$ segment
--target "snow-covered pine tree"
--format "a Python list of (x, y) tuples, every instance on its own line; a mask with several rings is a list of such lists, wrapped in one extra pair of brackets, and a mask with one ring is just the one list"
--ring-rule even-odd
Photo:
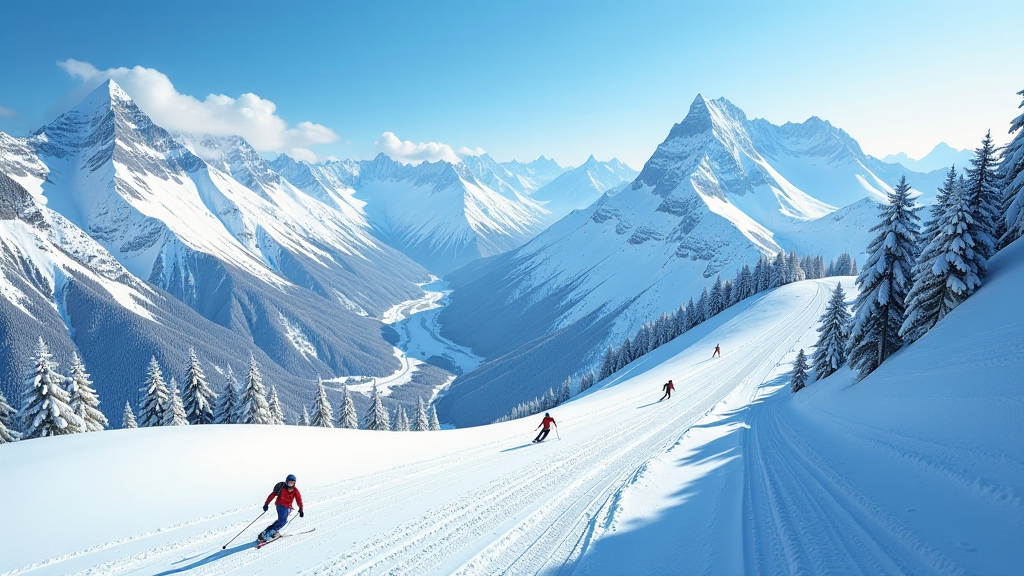
[[(998, 173), (1003, 199), (1002, 207), (1003, 225), (1005, 231), (999, 241), (999, 246), (1004, 247), (1024, 235), (1024, 129), (1024, 112), (1011, 122), (1010, 134), (1015, 134), (1012, 140), (1002, 151)], [(1024, 98), (1024, 89), (1016, 94)], [(1024, 100), (1018, 107), (1024, 109)]]
[(805, 387), (808, 377), (809, 366), (803, 349), (800, 349), (793, 365), (793, 372), (791, 379), (792, 392), (794, 393)]
[(559, 404), (564, 403), (570, 400), (572, 396), (572, 391), (571, 387), (572, 379), (569, 375), (563, 382), (560, 390), (559, 399)]
[(22, 408), (19, 414), (22, 430), (22, 438), (27, 439), (75, 433), (83, 431), (86, 425), (74, 412), (70, 405), (70, 395), (61, 385), (64, 380), (63, 376), (56, 372), (57, 364), (52, 361), (52, 356), (46, 344), (40, 336), (29, 381), (23, 396)]
[(732, 305), (732, 296), (734, 288), (734, 283), (728, 280), (723, 283), (722, 305), (722, 310), (726, 309)]
[(138, 427), (135, 417), (134, 413), (131, 408), (130, 403), (126, 400), (125, 407), (122, 417), (122, 429), (134, 429)]
[(690, 330), (696, 325), (700, 323), (695, 303), (691, 297), (688, 302), (685, 309), (685, 328), (684, 332)]
[(551, 409), (559, 404), (559, 397), (550, 386), (542, 399), (542, 409), (545, 410)]
[(673, 339), (686, 332), (686, 320), (687, 316), (685, 307), (681, 305), (680, 307), (673, 315), (672, 339)]
[(737, 293), (734, 299), (737, 302), (741, 301), (746, 298), (752, 296), (755, 292), (753, 278), (753, 274), (749, 266), (745, 262), (740, 271), (739, 282), (739, 289), (733, 289)]
[(173, 376), (172, 376), (169, 382), (168, 387), (170, 394), (168, 405), (169, 409), (165, 411), (165, 426), (183, 426), (189, 424), (184, 408), (178, 384)]
[(832, 374), (845, 364), (847, 358), (846, 351), (849, 335), (851, 317), (845, 303), (846, 296), (842, 288), (841, 283), (837, 283), (836, 287), (823, 315), (819, 318), (821, 325), (816, 329), (819, 334), (812, 359), (817, 379), (822, 379)]
[(297, 423), (298, 426), (310, 426), (310, 417), (307, 408), (303, 406), (302, 412)]
[(430, 423), (425, 404), (421, 397), (418, 401), (416, 416), (415, 429), (417, 431), (428, 431), (430, 428)]
[(965, 192), (971, 209), (970, 214), (975, 226), (974, 238), (975, 242), (975, 249), (983, 260), (989, 260), (995, 253), (995, 239), (1002, 236), (1003, 220), (1000, 210), (1002, 206), (1000, 184), (997, 173), (998, 163), (997, 150), (988, 131), (979, 148), (975, 150), (975, 155), (971, 160), (971, 167), (966, 170), (967, 185)]
[(0, 390), (0, 444), (9, 443), (19, 440), (21, 436), (19, 430), (17, 413)]
[(724, 290), (720, 274), (716, 279), (709, 294), (707, 302), (708, 312), (708, 317), (713, 317), (722, 311), (725, 307), (724, 296), (723, 292)]
[(648, 325), (645, 323), (637, 332), (631, 344), (632, 357), (635, 359), (645, 354), (650, 350), (650, 346)]
[(241, 398), (239, 423), (248, 424), (272, 424), (272, 419), (261, 374), (253, 355), (250, 355), (250, 364)]
[(346, 384), (343, 388), (342, 403), (338, 418), (337, 427), (348, 429), (359, 429), (358, 415), (353, 401)]
[(913, 282), (912, 271), (915, 264), (919, 245), (917, 208), (910, 197), (910, 187), (904, 176), (893, 192), (888, 194), (889, 204), (880, 207), (880, 222), (870, 230), (878, 234), (868, 247), (869, 256), (863, 271), (856, 280), (861, 291), (854, 304), (854, 314), (848, 350), (848, 362), (863, 379), (903, 345), (899, 331), (905, 319), (906, 296)]
[(392, 431), (410, 431), (410, 423), (406, 412), (403, 406), (397, 405), (395, 411), (395, 416), (392, 428)]
[(436, 409), (432, 404), (430, 411), (430, 431), (437, 431), (441, 429), (437, 415)]
[(815, 259), (815, 270), (816, 278), (820, 279), (826, 277), (826, 269), (823, 256), (819, 254)]
[(595, 379), (594, 374), (592, 370), (587, 370), (581, 377), (580, 388), (581, 393), (594, 385)]
[(695, 307), (695, 316), (698, 324), (702, 323), (710, 318), (708, 301), (710, 297), (706, 286), (702, 291), (701, 295), (698, 300)]
[(162, 371), (154, 355), (147, 369), (147, 376), (145, 384), (142, 390), (143, 394), (139, 410), (139, 425), (143, 427), (163, 426), (168, 419), (167, 412), (170, 408), (170, 395), (162, 376)]
[(795, 250), (792, 250), (787, 257), (787, 276), (790, 283), (805, 280), (806, 276), (804, 269), (800, 266), (800, 260)]
[(784, 252), (780, 251), (776, 256), (770, 267), (770, 279), (769, 288), (775, 288), (783, 285), (787, 283), (788, 275), (788, 269)]
[(92, 381), (77, 353), (74, 353), (72, 361), (71, 371), (68, 378), (68, 391), (70, 395), (70, 406), (75, 413), (84, 423), (83, 432), (101, 431), (108, 426), (108, 420), (98, 408), (100, 401), (97, 393), (92, 386)]
[(318, 376), (317, 383), (317, 392), (312, 409), (310, 421), (310, 426), (334, 428), (334, 419), (333, 410), (328, 398), (326, 392), (322, 379)]
[(386, 431), (391, 428), (390, 418), (384, 406), (375, 381), (374, 381), (370, 402), (370, 405), (364, 417), (363, 429), (369, 430)]
[(771, 276), (770, 269), (770, 261), (768, 261), (766, 256), (762, 255), (759, 258), (754, 270), (754, 293), (758, 293), (767, 289), (770, 285)]
[(799, 263), (801, 268), (804, 272), (806, 279), (814, 279), (814, 268), (813, 259), (810, 254), (806, 254), (800, 259)]
[(618, 351), (616, 359), (615, 368), (616, 373), (630, 363), (633, 359), (632, 352), (632, 345), (630, 339), (627, 337)]
[(616, 355), (612, 346), (608, 346), (601, 366), (599, 370), (598, 377), (599, 381), (603, 380), (615, 372), (615, 365)]
[(276, 425), (284, 425), (285, 418), (281, 404), (275, 386), (271, 384), (268, 405), (271, 416), (271, 424)]
[(958, 185), (948, 197), (942, 199), (943, 206), (936, 206), (940, 220), (935, 227), (935, 236), (924, 249), (920, 257), (921, 262), (915, 269), (915, 282), (908, 295), (907, 314), (899, 334), (909, 343), (920, 338), (940, 320), (970, 296), (980, 285), (986, 269), (986, 262), (980, 253), (990, 238), (973, 219), (970, 198)]
[(240, 396), (239, 385), (230, 364), (226, 367), (224, 390), (217, 396), (217, 407), (215, 411), (215, 423), (220, 424), (227, 424), (238, 423), (240, 404)]
[(190, 424), (211, 424), (214, 420), (214, 403), (216, 399), (216, 395), (208, 384), (206, 377), (194, 349), (189, 347), (189, 364), (186, 371), (186, 377), (184, 390), (182, 398), (187, 419)]

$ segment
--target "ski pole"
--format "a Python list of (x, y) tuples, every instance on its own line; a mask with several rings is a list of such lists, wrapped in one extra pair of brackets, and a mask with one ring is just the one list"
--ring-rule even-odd
[(228, 545), (232, 542), (246, 530), (250, 527), (264, 515), (267, 511), (264, 511), (255, 519), (234, 537), (227, 543), (223, 547), (222, 545), (222, 550), (226, 549), (227, 545)]
[(560, 436), (557, 425), (556, 427), (556, 436), (560, 441)]

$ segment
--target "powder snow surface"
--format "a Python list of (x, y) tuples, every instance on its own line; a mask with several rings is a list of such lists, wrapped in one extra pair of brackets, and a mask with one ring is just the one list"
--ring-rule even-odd
[[(919, 342), (896, 355), (872, 376), (856, 385), (846, 370), (793, 396), (785, 386), (793, 353), (814, 343), (814, 327), (837, 279), (798, 282), (747, 300), (635, 362), (587, 393), (552, 411), (561, 434), (538, 446), (528, 442), (540, 417), (469, 429), (400, 433), (238, 425), (112, 431), (0, 445), (0, 484), (17, 487), (18, 496), (5, 503), (6, 526), (0, 544), (0, 570), (7, 574), (555, 574), (1011, 573), (1024, 563), (1024, 464), (1021, 377), (1024, 372), (1024, 309), (1008, 306), (1024, 279), (1024, 244), (1019, 242), (994, 260), (988, 284)], [(256, 517), (270, 488), (287, 473), (297, 474), (308, 513), (284, 531), (316, 530), (254, 551), (255, 533), (271, 521), (266, 515), (223, 551), (222, 546)], [(661, 384), (671, 377), (678, 387), (671, 401), (657, 403)], [(723, 358), (709, 358), (716, 343), (722, 346)]]

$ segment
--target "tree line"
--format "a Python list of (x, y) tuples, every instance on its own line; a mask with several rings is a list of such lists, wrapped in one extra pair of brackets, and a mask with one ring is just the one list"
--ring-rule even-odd
[[(239, 383), (230, 364), (226, 369), (220, 394), (213, 391), (194, 349), (190, 349), (183, 390), (173, 376), (168, 380), (155, 356), (150, 360), (136, 413), (127, 401), (122, 414), (122, 428), (216, 424), (248, 424), (285, 425), (285, 417), (275, 386), (265, 387), (257, 360), (250, 354), (248, 370), (243, 383)], [(69, 375), (60, 374), (46, 343), (40, 337), (21, 400), (21, 408), (16, 411), (0, 391), (0, 444), (19, 440), (103, 430), (111, 425), (99, 409), (100, 398), (82, 361), (75, 354)], [(342, 401), (336, 420), (322, 380), (318, 378), (312, 413), (304, 407), (296, 424), (321, 427), (400, 431), (440, 429), (435, 408), (420, 401), (413, 421), (402, 406), (396, 406), (393, 420), (383, 405), (382, 398), (374, 384), (370, 405), (361, 422), (347, 387), (343, 388)]]
[(609, 346), (597, 371), (591, 368), (582, 373), (575, 384), (573, 376), (568, 376), (558, 388), (550, 388), (544, 393), (513, 407), (509, 414), (499, 418), (496, 422), (512, 420), (546, 411), (565, 402), (615, 373), (636, 359), (652, 351), (742, 300), (766, 290), (797, 281), (833, 276), (857, 275), (858, 271), (856, 260), (845, 251), (827, 265), (822, 255), (799, 257), (795, 251), (788, 253), (781, 251), (773, 258), (762, 255), (752, 270), (748, 264), (737, 270), (735, 279), (723, 281), (719, 275), (709, 291), (706, 287), (695, 303), (692, 298), (672, 313), (664, 313), (655, 321), (646, 323), (631, 337), (627, 337), (619, 347)]

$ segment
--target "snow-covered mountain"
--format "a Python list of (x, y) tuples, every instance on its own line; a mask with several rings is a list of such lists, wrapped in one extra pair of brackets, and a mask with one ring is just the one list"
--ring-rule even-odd
[(925, 156), (917, 160), (911, 159), (907, 154), (902, 152), (894, 155), (887, 155), (882, 160), (889, 163), (898, 163), (912, 170), (923, 172), (928, 172), (938, 170), (947, 170), (954, 165), (959, 169), (966, 168), (973, 157), (973, 151), (969, 149), (958, 150), (944, 142), (940, 142)]
[[(860, 253), (866, 246), (875, 203), (904, 174), (924, 192), (936, 188), (942, 173), (917, 174), (866, 156), (850, 136), (820, 118), (777, 126), (763, 120), (750, 120), (726, 99), (711, 100), (698, 95), (683, 121), (675, 125), (630, 186), (614, 195), (607, 194), (586, 210), (571, 213), (522, 248), (452, 277), (453, 293), (450, 306), (440, 314), (445, 335), (491, 360), (455, 381), (438, 405), (443, 417), (460, 424), (479, 423), (500, 415), (503, 407), (483, 407), (478, 399), (494, 389), (516, 389), (527, 399), (594, 362), (607, 344), (618, 343), (645, 323), (697, 296), (720, 275), (730, 279), (745, 262), (753, 265), (760, 256), (794, 249), (831, 259), (842, 252)], [(478, 318), (486, 312), (493, 320), (481, 326)]]
[(282, 154), (269, 165), (309, 195), (334, 198), (348, 203), (362, 213), (378, 238), (400, 250), (435, 274), (444, 274), (480, 257), (496, 255), (521, 246), (545, 228), (548, 213), (529, 197), (530, 189), (523, 184), (527, 177), (514, 174), (488, 156), (469, 157), (462, 163), (437, 162), (406, 165), (381, 154), (369, 161), (338, 161), (316, 164), (298, 162)]
[[(43, 204), (95, 240), (126, 272), (173, 296), (203, 317), (262, 350), (287, 373), (312, 380), (316, 375), (387, 374), (399, 368), (390, 345), (381, 338), (382, 323), (376, 319), (386, 310), (421, 293), (415, 283), (428, 277), (421, 267), (372, 236), (359, 211), (342, 199), (333, 207), (297, 189), (278, 175), (241, 139), (200, 139), (201, 152), (212, 160), (210, 164), (151, 121), (119, 86), (109, 80), (74, 108), (27, 139), (0, 134), (0, 168), (26, 188), (38, 204)], [(151, 338), (133, 343), (144, 357), (163, 350), (170, 344)], [(125, 382), (142, 374), (142, 365), (124, 365), (120, 380)], [(10, 363), (23, 365), (25, 358), (11, 358)]]
[(607, 162), (597, 161), (592, 154), (584, 164), (563, 173), (542, 188), (532, 194), (531, 198), (551, 213), (551, 220), (556, 221), (573, 210), (586, 208), (599, 199), (605, 191), (617, 189), (625, 182), (631, 182), (639, 173), (615, 158)]
[[(268, 381), (276, 384), (283, 402), (294, 407), (307, 401), (302, 379), (282, 369), (249, 339), (207, 319), (167, 293), (133, 276), (98, 242), (66, 218), (43, 205), (15, 181), (0, 172), (0, 332), (7, 343), (0, 366), (0, 388), (8, 398), (20, 399), (27, 358), (34, 352), (37, 339), (42, 336), (65, 370), (74, 351), (83, 359), (102, 393), (102, 408), (112, 422), (118, 422), (125, 400), (135, 400), (149, 359), (154, 355), (163, 363), (166, 373), (181, 377), (190, 347), (198, 350), (204, 361), (222, 368), (230, 363), (243, 370), (250, 351), (257, 358)], [(213, 370), (208, 370), (212, 382), (219, 387), (223, 379)]]
[(538, 190), (571, 168), (561, 166), (555, 161), (542, 156), (532, 162), (522, 163), (515, 160), (508, 162), (499, 163), (487, 154), (482, 154), (477, 156), (467, 156), (463, 158), (463, 164), (484, 184), (496, 191), (511, 198), (510, 192), (519, 195), (531, 196)]

